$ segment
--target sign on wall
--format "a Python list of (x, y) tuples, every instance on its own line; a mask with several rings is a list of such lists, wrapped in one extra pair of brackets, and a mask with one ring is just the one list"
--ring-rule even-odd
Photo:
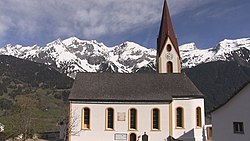
[(126, 115), (126, 113), (124, 112), (118, 112), (117, 115), (117, 120), (120, 121), (125, 121)]
[(114, 134), (114, 140), (127, 140), (127, 134), (125, 133), (118, 133)]

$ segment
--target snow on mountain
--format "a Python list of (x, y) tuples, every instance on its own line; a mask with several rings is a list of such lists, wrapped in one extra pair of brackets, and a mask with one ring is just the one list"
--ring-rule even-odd
[(106, 47), (103, 43), (99, 43), (95, 40), (89, 41), (85, 40), (81, 40), (75, 37), (72, 37), (67, 39), (63, 40), (58, 39), (50, 43), (43, 47), (36, 46), (31, 46), (25, 47), (18, 45), (13, 46), (9, 44), (2, 48), (0, 48), (0, 54), (5, 55), (9, 55), (17, 57), (22, 59), (26, 59), (37, 62), (46, 64), (51, 66), (55, 68), (61, 72), (67, 73), (70, 77), (75, 77), (76, 72), (101, 72), (105, 71), (125, 73), (129, 73), (133, 72), (139, 68), (148, 64), (151, 62), (155, 62), (155, 57), (156, 51), (153, 49), (148, 49), (139, 45), (135, 43), (130, 42), (126, 42), (116, 46), (112, 47)]
[[(246, 53), (250, 51), (250, 38), (241, 38), (243, 39), (230, 40), (226, 39), (217, 44), (214, 48), (202, 49), (198, 49), (195, 44), (196, 43), (191, 43), (182, 45), (179, 47), (180, 53), (182, 60), (182, 68), (190, 68), (202, 63), (212, 62), (220, 60), (225, 61), (230, 61), (235, 59), (234, 56), (235, 53), (240, 52), (242, 52), (237, 54), (239, 55), (238, 56), (245, 53), (248, 54), (248, 57), (245, 56), (245, 61), (249, 63), (250, 58), (249, 57), (250, 53)], [(245, 51), (243, 53), (241, 49), (245, 49)]]
[(109, 61), (114, 62), (115, 65), (124, 69), (123, 71), (132, 72), (136, 69), (146, 65), (151, 62), (155, 62), (155, 60), (156, 50), (152, 49), (148, 49), (137, 44), (132, 42), (126, 42), (112, 48), (112, 50), (110, 50), (110, 56), (112, 56)]
[[(61, 72), (67, 73), (69, 76), (74, 77), (77, 72), (112, 72), (129, 73), (151, 69), (155, 72), (155, 66), (154, 66), (156, 59), (156, 49), (149, 49), (132, 42), (125, 42), (119, 45), (112, 47), (108, 47), (94, 40), (89, 41), (85, 40), (81, 40), (75, 37), (70, 37), (70, 38), (63, 40), (58, 39), (50, 43), (43, 47), (37, 45), (25, 47), (18, 45), (13, 46), (9, 44), (1, 48), (0, 49), (0, 54), (5, 55), (9, 55), (17, 57), (17, 58), (26, 59), (37, 62), (47, 64)], [(243, 39), (231, 40), (225, 39), (212, 48), (204, 49), (198, 49), (194, 43), (185, 44), (179, 47), (182, 60), (182, 68), (190, 68), (202, 63), (204, 63), (221, 60), (226, 61), (230, 61), (235, 60), (240, 62), (243, 64), (250, 64), (250, 38), (241, 38)]]

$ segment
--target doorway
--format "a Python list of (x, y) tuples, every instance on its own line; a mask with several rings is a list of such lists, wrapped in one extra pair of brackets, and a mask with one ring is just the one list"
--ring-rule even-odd
[(128, 141), (136, 141), (136, 134), (135, 133), (131, 133), (129, 138), (131, 139)]

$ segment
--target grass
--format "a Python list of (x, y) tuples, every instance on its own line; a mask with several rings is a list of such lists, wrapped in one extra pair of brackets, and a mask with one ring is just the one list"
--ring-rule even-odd
[[(54, 131), (58, 131), (59, 129), (58, 123), (64, 119), (67, 115), (67, 105), (63, 100), (55, 98), (53, 94), (53, 90), (49, 89), (39, 88), (31, 94), (24, 94), (16, 96), (15, 100), (12, 99), (15, 103), (20, 109), (13, 109), (9, 110), (7, 114), (3, 114), (3, 110), (2, 113), (0, 117), (0, 123), (3, 123), (5, 126), (5, 133), (10, 135), (19, 128), (25, 123), (20, 124), (19, 121), (20, 122), (24, 121), (21, 119), (29, 118), (31, 119), (31, 123), (30, 128), (36, 132)], [(6, 95), (2, 96), (0, 96), (0, 98), (10, 98)], [(26, 105), (24, 104), (28, 105), (22, 107), (22, 105)], [(21, 102), (18, 103), (19, 99)]]

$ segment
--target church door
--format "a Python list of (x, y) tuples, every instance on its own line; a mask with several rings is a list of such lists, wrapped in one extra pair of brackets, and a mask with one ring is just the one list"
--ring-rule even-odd
[(135, 133), (131, 133), (130, 136), (130, 140), (128, 141), (136, 141), (136, 134)]

